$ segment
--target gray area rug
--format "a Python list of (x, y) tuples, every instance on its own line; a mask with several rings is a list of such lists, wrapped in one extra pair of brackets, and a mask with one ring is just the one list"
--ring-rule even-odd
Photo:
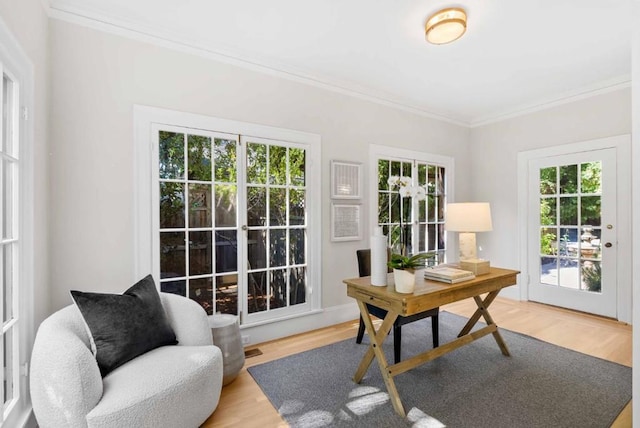
[[(490, 334), (449, 354), (395, 377), (396, 385), (408, 416), (404, 419), (394, 412), (375, 359), (360, 385), (351, 379), (368, 346), (367, 335), (360, 346), (354, 338), (249, 368), (251, 374), (275, 407), (292, 427), (321, 427), (330, 426), (369, 427), (503, 427), (609, 427), (631, 398), (631, 368), (566, 349), (500, 328), (512, 356), (504, 357)], [(422, 352), (431, 347), (430, 318), (403, 326), (403, 359)], [(467, 320), (446, 312), (440, 312), (440, 344), (453, 340)], [(393, 332), (383, 343), (388, 360), (392, 361), (393, 336)]]

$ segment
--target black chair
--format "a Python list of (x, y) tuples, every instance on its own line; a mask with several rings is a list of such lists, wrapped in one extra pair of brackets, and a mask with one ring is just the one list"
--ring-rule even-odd
[[(401, 360), (401, 326), (427, 317), (431, 317), (433, 346), (435, 348), (439, 346), (438, 320), (439, 308), (435, 308), (424, 312), (405, 317), (399, 315), (393, 325), (394, 345), (394, 362), (398, 364)], [(364, 250), (357, 250), (357, 254), (359, 273), (359, 277), (370, 276), (371, 272), (371, 254), (369, 249)], [(386, 310), (367, 304), (368, 312), (381, 320), (388, 314)], [(361, 344), (365, 329), (362, 316), (360, 316), (358, 333), (357, 334), (356, 343)]]

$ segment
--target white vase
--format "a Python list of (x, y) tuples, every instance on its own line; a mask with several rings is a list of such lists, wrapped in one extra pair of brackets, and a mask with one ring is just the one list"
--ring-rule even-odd
[(395, 287), (396, 292), (401, 293), (413, 293), (415, 288), (415, 270), (408, 270), (394, 269), (393, 271), (394, 275)]

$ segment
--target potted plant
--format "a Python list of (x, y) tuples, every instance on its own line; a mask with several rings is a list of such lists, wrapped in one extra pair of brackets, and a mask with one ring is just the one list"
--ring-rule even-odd
[(393, 253), (387, 264), (389, 267), (393, 269), (396, 291), (400, 293), (413, 293), (415, 286), (415, 270), (425, 266), (425, 260), (434, 257), (430, 254), (424, 253), (419, 253), (412, 256), (405, 256), (401, 254)]

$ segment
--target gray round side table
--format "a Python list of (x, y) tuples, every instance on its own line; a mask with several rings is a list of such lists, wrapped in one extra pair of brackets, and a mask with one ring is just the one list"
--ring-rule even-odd
[(239, 326), (238, 317), (233, 315), (223, 314), (216, 314), (209, 317), (209, 324), (212, 330), (213, 343), (221, 349), (223, 357), (223, 385), (229, 384), (236, 378), (243, 366), (245, 361), (244, 349), (243, 349)]

